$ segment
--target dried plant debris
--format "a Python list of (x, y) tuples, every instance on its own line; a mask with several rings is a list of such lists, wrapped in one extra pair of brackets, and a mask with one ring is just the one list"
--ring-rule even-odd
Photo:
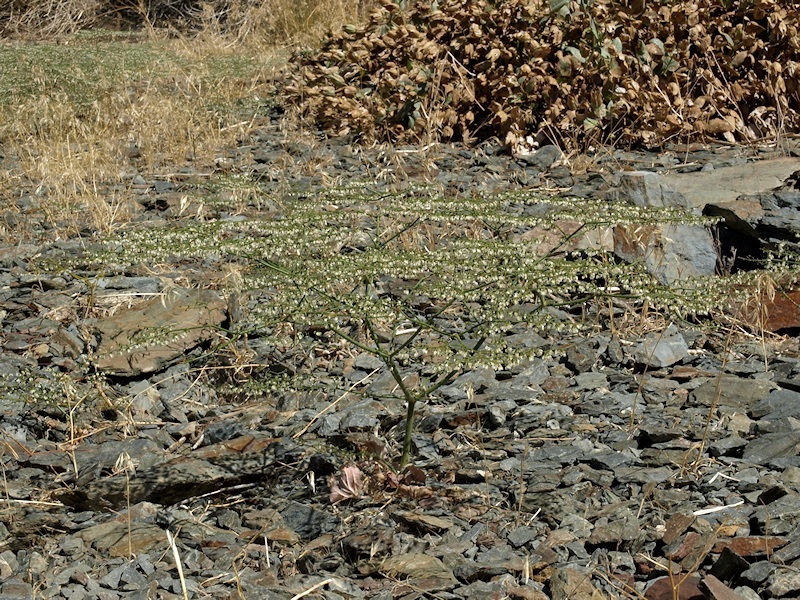
[(785, 135), (800, 128), (800, 92), (798, 80), (800, 2), (772, 0), (621, 1), (617, 0), (412, 0), (381, 0), (367, 23), (359, 28), (349, 26), (328, 38), (320, 49), (295, 54), (285, 95), (323, 128), (339, 134), (355, 134), (362, 139), (407, 142), (481, 140), (494, 136), (511, 143), (531, 136), (555, 141), (565, 146), (584, 146), (597, 142), (657, 145), (671, 139), (715, 138), (735, 142)]

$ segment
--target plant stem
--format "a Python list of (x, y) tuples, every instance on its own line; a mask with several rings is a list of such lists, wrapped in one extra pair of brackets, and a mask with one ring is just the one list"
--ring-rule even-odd
[(415, 404), (416, 404), (416, 398), (408, 399), (407, 400), (406, 426), (405, 427), (403, 449), (400, 460), (400, 470), (404, 469), (408, 464), (410, 455), (412, 439)]

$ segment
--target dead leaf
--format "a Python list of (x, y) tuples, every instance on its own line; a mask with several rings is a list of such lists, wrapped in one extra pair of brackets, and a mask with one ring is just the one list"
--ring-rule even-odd
[(362, 496), (366, 483), (366, 478), (364, 473), (355, 465), (348, 465), (343, 467), (340, 476), (329, 476), (330, 498), (330, 503), (335, 504), (345, 500), (356, 499)]

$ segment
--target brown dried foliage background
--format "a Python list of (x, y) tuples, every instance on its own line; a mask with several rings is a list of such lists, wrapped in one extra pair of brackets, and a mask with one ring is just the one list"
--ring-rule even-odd
[(697, 0), (688, 2), (631, 0), (457, 0), (423, 1), (380, 0), (367, 23), (330, 36), (319, 49), (296, 53), (285, 95), (323, 128), (339, 134), (356, 134), (363, 139), (407, 142), (460, 140), (475, 141), (497, 136), (507, 141), (531, 134), (569, 146), (583, 146), (594, 142), (655, 145), (672, 139), (723, 138), (733, 142), (778, 137), (798, 130), (800, 106), (800, 36), (798, 32), (800, 2), (772, 0)]

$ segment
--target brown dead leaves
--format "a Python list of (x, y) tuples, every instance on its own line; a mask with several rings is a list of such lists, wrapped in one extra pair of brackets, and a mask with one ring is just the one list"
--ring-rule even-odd
[(400, 475), (385, 468), (382, 462), (368, 461), (359, 465), (344, 465), (339, 474), (329, 476), (328, 481), (330, 491), (329, 500), (333, 504), (348, 500), (360, 499), (365, 496), (382, 496), (388, 493), (416, 500), (430, 498), (433, 494), (433, 490), (425, 485), (427, 479), (425, 473), (417, 467), (410, 466)]
[(408, 142), (520, 137), (527, 134), (557, 138), (565, 145), (602, 141), (654, 144), (672, 138), (718, 137), (738, 141), (773, 136), (800, 128), (800, 34), (800, 2), (775, 0), (697, 0), (690, 2), (635, 3), (616, 0), (577, 1), (573, 0), (471, 0), (409, 1), (402, 6), (390, 0), (381, 0), (368, 23), (360, 29), (350, 27), (330, 37), (318, 51), (296, 54), (285, 95), (323, 128), (339, 134), (355, 133), (364, 138)]

